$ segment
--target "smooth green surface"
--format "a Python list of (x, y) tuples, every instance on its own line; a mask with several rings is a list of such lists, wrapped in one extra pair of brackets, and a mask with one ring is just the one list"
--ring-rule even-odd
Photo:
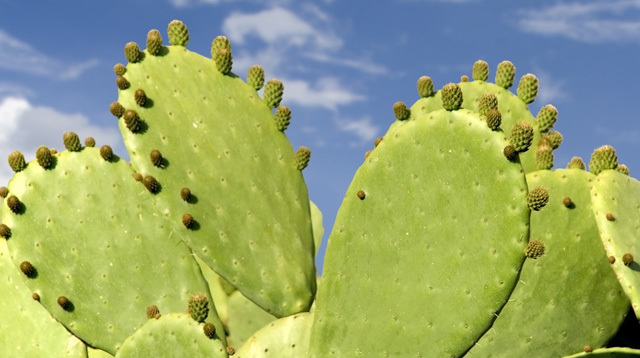
[[(523, 250), (528, 240), (529, 210), (526, 203), (527, 188), (522, 167), (506, 159), (501, 151), (506, 144), (500, 134), (491, 131), (478, 115), (466, 110), (450, 112), (439, 110), (409, 121), (393, 133), (389, 132), (357, 172), (345, 196), (328, 243), (322, 282), (318, 295), (311, 345), (313, 357), (456, 356), (466, 351), (486, 330), (511, 293), (524, 258)], [(363, 201), (356, 195), (361, 189), (366, 195)]]
[[(276, 128), (272, 111), (251, 87), (233, 74), (223, 75), (216, 70), (215, 62), (179, 46), (164, 47), (159, 56), (151, 56), (145, 52), (142, 61), (128, 64), (125, 76), (132, 85), (126, 90), (120, 90), (118, 100), (125, 108), (135, 110), (144, 123), (140, 132), (132, 133), (120, 118), (119, 124), (134, 168), (143, 174), (154, 176), (163, 187), (157, 196), (165, 202), (162, 211), (175, 227), (176, 235), (186, 242), (205, 262), (252, 300), (275, 315), (282, 316), (309, 309), (315, 292), (314, 246), (307, 189), (300, 171), (295, 168), (294, 150), (284, 134)], [(140, 108), (134, 101), (134, 91), (141, 87), (151, 101)], [(151, 150), (159, 150), (166, 160), (160, 168), (154, 166), (149, 157)], [(191, 213), (197, 224), (188, 230), (181, 222), (183, 213)], [(178, 195), (183, 187), (189, 188), (194, 196), (188, 203)]]
[[(630, 300), (636, 316), (640, 317), (640, 224), (640, 181), (614, 170), (605, 170), (598, 175), (591, 191), (591, 195), (594, 213), (603, 243), (608, 256), (613, 256), (616, 260), (612, 267), (616, 274), (624, 291)], [(622, 258), (625, 253), (631, 253), (635, 261), (629, 266), (624, 266)], [(607, 220), (607, 214), (613, 215), (613, 220)]]
[(228, 357), (225, 347), (219, 339), (210, 339), (203, 333), (203, 324), (196, 322), (187, 314), (164, 315), (158, 319), (151, 319), (125, 341), (116, 355), (117, 358), (158, 358), (193, 357), (224, 358)]
[(87, 347), (88, 358), (113, 358), (114, 356), (104, 351), (90, 347)]
[[(178, 238), (152, 196), (141, 183), (134, 180), (132, 168), (122, 159), (114, 158), (113, 162), (106, 162), (100, 157), (98, 148), (85, 148), (80, 152), (61, 152), (56, 155), (55, 169), (45, 170), (32, 161), (26, 170), (17, 173), (9, 183), (9, 191), (24, 203), (24, 213), (14, 214), (5, 205), (2, 209), (3, 220), (12, 230), (11, 240), (7, 240), (14, 264), (29, 260), (37, 271), (37, 277), (25, 281), (31, 289), (40, 293), (41, 302), (57, 320), (88, 344), (114, 354), (120, 344), (146, 321), (146, 307), (152, 304), (158, 305), (161, 313), (181, 312), (186, 309), (187, 300), (193, 293), (208, 292), (208, 287), (189, 248)], [(58, 296), (66, 296), (74, 306), (72, 310), (63, 310), (57, 303)], [(213, 309), (208, 319), (222, 332), (222, 326)]]
[(302, 313), (278, 319), (266, 326), (254, 334), (236, 353), (233, 358), (261, 358), (268, 357), (291, 358), (299, 358), (308, 357), (309, 339), (313, 317), (313, 313)]
[(60, 323), (56, 321), (40, 303), (32, 299), (32, 292), (23, 281), (23, 275), (18, 268), (11, 260), (6, 241), (3, 237), (0, 241), (0, 291), (1, 295), (0, 304), (0, 357), (16, 357), (43, 358), (54, 357), (83, 358), (87, 357), (86, 347), (83, 342), (68, 332)]
[(313, 235), (314, 239), (315, 252), (317, 256), (317, 254), (321, 245), (323, 235), (324, 235), (323, 217), (322, 213), (318, 207), (310, 200), (310, 208), (312, 224)]
[(228, 332), (231, 343), (236, 347), (240, 347), (257, 331), (277, 318), (268, 313), (247, 298), (239, 291), (235, 291), (228, 297)]
[[(467, 357), (558, 357), (578, 351), (588, 344), (595, 349), (604, 346), (617, 331), (629, 308), (629, 302), (612, 271), (600, 239), (591, 207), (590, 189), (596, 177), (592, 174), (578, 169), (561, 169), (552, 171), (547, 170), (528, 173), (527, 180), (530, 188), (545, 187), (549, 193), (549, 202), (539, 211), (531, 211), (531, 240), (539, 240), (546, 246), (544, 255), (536, 259), (525, 259), (516, 288), (491, 328), (469, 353)], [(563, 203), (563, 198), (570, 198), (574, 206), (567, 208)]]

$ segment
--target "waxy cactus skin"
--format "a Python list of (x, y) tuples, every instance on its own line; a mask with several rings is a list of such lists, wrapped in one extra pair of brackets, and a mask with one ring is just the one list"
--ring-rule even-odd
[(294, 124), (282, 81), (266, 78), (262, 66), (251, 66), (244, 81), (233, 72), (233, 46), (225, 36), (214, 37), (208, 58), (188, 51), (189, 32), (185, 24), (175, 19), (168, 25), (166, 38), (155, 28), (147, 33), (146, 49), (130, 41), (120, 53), (128, 63), (114, 65), (117, 99), (108, 106), (118, 123), (132, 162), (126, 163), (108, 146), (66, 131), (63, 136), (64, 152), (39, 146), (35, 160), (27, 163), (22, 152), (7, 153), (8, 164), (16, 173), (6, 187), (0, 187), (0, 293), (0, 355), (38, 357), (138, 357), (142, 356), (281, 357), (358, 357), (640, 356), (640, 352), (629, 348), (604, 348), (613, 335), (637, 337), (640, 326), (620, 325), (630, 307), (640, 314), (639, 243), (640, 185), (610, 146), (597, 148), (588, 164), (575, 156), (565, 169), (554, 169), (554, 153), (564, 137), (553, 129), (559, 109), (547, 103), (534, 117), (528, 106), (536, 99), (539, 82), (533, 74), (522, 75), (516, 86), (516, 67), (504, 60), (492, 76), (490, 64), (479, 59), (459, 83), (436, 86), (428, 75), (417, 79), (417, 101), (412, 105), (390, 101), (389, 130), (375, 141), (348, 189), (330, 235), (323, 276), (317, 278), (314, 261), (324, 229), (320, 210), (309, 200), (303, 174), (312, 154), (304, 145), (295, 150), (284, 134)]

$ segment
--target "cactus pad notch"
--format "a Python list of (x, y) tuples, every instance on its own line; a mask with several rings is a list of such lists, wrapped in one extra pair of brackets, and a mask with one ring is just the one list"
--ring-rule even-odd
[[(137, 172), (154, 177), (161, 186), (156, 198), (165, 202), (164, 211), (173, 223), (176, 235), (184, 240), (203, 261), (255, 302), (274, 315), (281, 316), (308, 310), (315, 293), (314, 248), (307, 189), (302, 174), (296, 164), (297, 157), (290, 143), (282, 132), (286, 126), (279, 114), (277, 123), (271, 108), (277, 106), (282, 98), (283, 84), (274, 79), (267, 83), (263, 101), (255, 91), (261, 74), (253, 70), (252, 85), (247, 84), (226, 68), (221, 72), (214, 61), (187, 50), (188, 29), (181, 22), (172, 22), (169, 28), (169, 42), (174, 45), (162, 48), (163, 56), (142, 56), (142, 60), (128, 64), (124, 75), (131, 86), (119, 90), (118, 104), (127, 109), (119, 125), (133, 165)], [(141, 88), (154, 105), (141, 107), (136, 104), (134, 91)], [(157, 167), (149, 159), (150, 150), (158, 150), (167, 164)], [(188, 188), (195, 199), (184, 201), (180, 194), (183, 188)], [(192, 216), (194, 225), (183, 225), (182, 218), (185, 212)], [(226, 49), (228, 44), (215, 40), (211, 47)], [(134, 109), (135, 113), (127, 123), (127, 113)]]

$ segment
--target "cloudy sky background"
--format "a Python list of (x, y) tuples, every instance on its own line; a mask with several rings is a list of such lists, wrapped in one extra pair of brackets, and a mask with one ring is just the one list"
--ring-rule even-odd
[[(458, 82), (462, 74), (470, 75), (472, 63), (479, 59), (489, 62), (492, 73), (499, 62), (508, 59), (516, 65), (518, 78), (530, 71), (540, 78), (540, 94), (530, 108), (535, 115), (540, 107), (551, 102), (560, 112), (556, 128), (564, 135), (564, 142), (556, 154), (556, 167), (564, 167), (572, 156), (582, 156), (587, 162), (594, 148), (607, 144), (615, 145), (621, 162), (629, 165), (632, 175), (640, 172), (639, 69), (640, 61), (640, 1), (625, 0), (571, 1), (396, 0), (381, 2), (357, 0), (293, 1), (173, 0), (37, 2), (0, 0), (0, 157), (4, 157), (17, 148), (30, 159), (39, 144), (62, 149), (61, 134), (71, 129), (83, 137), (94, 136), (99, 144), (111, 144), (119, 155), (127, 157), (115, 120), (107, 108), (117, 97), (112, 65), (125, 61), (122, 49), (126, 42), (135, 41), (144, 47), (147, 31), (157, 27), (166, 39), (166, 25), (173, 19), (182, 19), (190, 29), (189, 49), (208, 56), (212, 39), (222, 33), (232, 40), (235, 73), (244, 78), (250, 65), (261, 64), (269, 78), (277, 77), (285, 83), (284, 102), (293, 110), (293, 119), (287, 133), (295, 149), (302, 144), (312, 148), (311, 165), (304, 171), (311, 197), (325, 214), (325, 242), (343, 196), (366, 150), (372, 148), (374, 139), (382, 135), (394, 120), (391, 107), (398, 99), (411, 105), (418, 97), (415, 86), (418, 76), (432, 76), (437, 89), (449, 82)], [(0, 162), (0, 183), (6, 184), (12, 175), (5, 159)]]

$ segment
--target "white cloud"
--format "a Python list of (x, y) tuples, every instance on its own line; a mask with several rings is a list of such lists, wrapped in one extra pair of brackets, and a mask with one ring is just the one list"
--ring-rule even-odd
[(614, 41), (619, 42), (632, 41), (636, 42), (640, 40), (640, 0), (608, 0), (604, 1), (561, 3), (541, 9), (520, 10), (517, 25), (522, 31), (551, 36), (560, 36), (579, 41), (595, 43)]
[(187, 7), (196, 4), (217, 4), (221, 2), (227, 1), (231, 1), (229, 0), (195, 0), (197, 1), (189, 0), (169, 0), (169, 3), (176, 7), (181, 8)]
[(275, 45), (282, 47), (294, 46), (298, 47), (309, 46), (323, 49), (340, 47), (343, 43), (338, 37), (328, 32), (319, 31), (313, 27), (308, 23), (291, 11), (281, 8), (274, 8), (251, 14), (235, 12), (228, 16), (223, 23), (223, 31), (230, 40), (239, 44), (243, 44), (247, 36), (256, 36), (268, 44)]
[(347, 89), (335, 78), (327, 77), (329, 78), (322, 78), (315, 83), (315, 86), (311, 86), (307, 81), (294, 79), (288, 80), (283, 79), (282, 81), (285, 87), (284, 98), (284, 103), (296, 103), (302, 106), (309, 107), (318, 107), (330, 110), (336, 110), (338, 106), (347, 104), (358, 101), (364, 100), (365, 96), (353, 92)]
[(116, 153), (123, 152), (121, 136), (117, 128), (106, 128), (91, 124), (83, 114), (67, 114), (59, 112), (52, 108), (34, 106), (25, 99), (20, 97), (6, 97), (0, 101), (0, 117), (2, 121), (3, 129), (0, 133), (0, 185), (6, 185), (13, 174), (6, 160), (7, 156), (15, 150), (21, 151), (27, 160), (35, 159), (35, 152), (38, 146), (43, 145), (63, 151), (62, 136), (65, 131), (74, 131), (82, 138), (89, 136), (95, 137), (97, 145), (107, 144), (111, 145)]
[(535, 102), (543, 105), (551, 103), (556, 103), (567, 99), (568, 94), (565, 88), (565, 81), (557, 78), (542, 70), (538, 69), (534, 72), (539, 81), (539, 86), (538, 95)]
[(331, 56), (324, 52), (318, 52), (305, 55), (307, 57), (316, 61), (335, 65), (339, 65), (350, 68), (358, 70), (364, 73), (373, 74), (385, 74), (389, 71), (385, 67), (374, 63), (370, 60), (366, 59), (353, 59)]
[(373, 125), (371, 118), (367, 116), (356, 120), (353, 119), (341, 118), (335, 121), (340, 131), (352, 133), (360, 139), (359, 145), (367, 144), (371, 144), (378, 135), (380, 128), (377, 126)]
[(88, 69), (97, 65), (100, 61), (93, 59), (78, 63), (65, 63), (50, 57), (36, 50), (29, 45), (13, 37), (0, 29), (0, 69), (15, 71), (55, 78), (66, 80), (76, 78)]

